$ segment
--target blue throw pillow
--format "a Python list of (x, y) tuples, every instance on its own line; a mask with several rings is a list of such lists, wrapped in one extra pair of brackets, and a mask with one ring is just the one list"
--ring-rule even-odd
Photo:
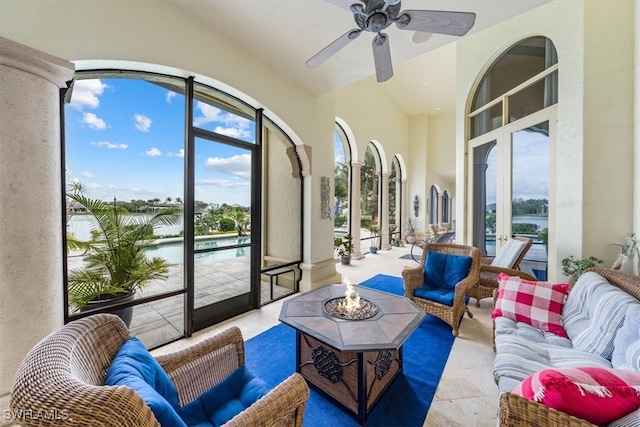
[(179, 415), (179, 407), (177, 391), (166, 373), (155, 359), (137, 338), (131, 338), (124, 343), (118, 351), (108, 370), (105, 381), (105, 385), (125, 385), (136, 391), (150, 408), (162, 426), (186, 426)]
[(436, 288), (454, 289), (457, 283), (468, 275), (472, 262), (472, 258), (468, 256), (455, 255), (438, 252), (430, 251), (427, 254), (427, 258), (425, 263), (424, 280), (425, 285), (429, 287)]
[(181, 408), (181, 414), (184, 422), (191, 426), (203, 426), (208, 425), (219, 426), (227, 422), (268, 393), (270, 389), (265, 382), (251, 373), (245, 366), (241, 366), (222, 382), (208, 390), (195, 400)]

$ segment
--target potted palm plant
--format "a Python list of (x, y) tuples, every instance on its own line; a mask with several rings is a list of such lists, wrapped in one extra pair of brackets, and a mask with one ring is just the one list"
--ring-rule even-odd
[(336, 249), (341, 261), (341, 263), (345, 265), (350, 264), (351, 258), (351, 254), (353, 250), (352, 237), (350, 234), (348, 234), (342, 237), (334, 237), (334, 248)]
[[(180, 221), (180, 213), (170, 209), (165, 209), (151, 216), (134, 216), (115, 205), (99, 200), (89, 198), (77, 193), (72, 193), (67, 196), (87, 210), (95, 219), (97, 226), (92, 230), (93, 240), (83, 243), (87, 250), (84, 256), (84, 266), (70, 271), (68, 275), (68, 284), (69, 302), (73, 310), (81, 311), (133, 298), (136, 292), (144, 288), (154, 279), (167, 279), (169, 263), (164, 259), (157, 257), (149, 259), (144, 252), (152, 243), (153, 230), (159, 225), (173, 225)], [(130, 310), (124, 309), (125, 313), (119, 313), (127, 325), (131, 324), (132, 306)]]

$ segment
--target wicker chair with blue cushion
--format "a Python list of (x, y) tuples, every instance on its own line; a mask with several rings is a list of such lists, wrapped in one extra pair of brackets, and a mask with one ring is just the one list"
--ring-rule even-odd
[(495, 258), (487, 257), (481, 259), (479, 282), (467, 292), (468, 296), (476, 299), (476, 306), (480, 308), (480, 300), (484, 298), (488, 298), (493, 296), (493, 291), (498, 288), (498, 282), (497, 278), (499, 273), (504, 273), (511, 276), (517, 276), (529, 280), (536, 280), (536, 278), (526, 273), (520, 271), (519, 265), (532, 245), (532, 239), (520, 236), (515, 236), (509, 239), (500, 252)]
[(425, 243), (421, 260), (417, 268), (403, 270), (404, 288), (405, 296), (413, 301), (424, 311), (438, 317), (451, 325), (453, 335), (457, 337), (460, 321), (465, 312), (472, 318), (472, 314), (468, 309), (466, 292), (478, 282), (480, 265), (480, 251), (476, 247), (455, 244), (433, 243)]
[[(12, 413), (22, 417), (16, 421), (24, 425), (51, 426), (127, 426), (136, 427), (159, 426), (301, 426), (309, 390), (305, 380), (298, 374), (294, 374), (272, 389), (246, 369), (244, 362), (244, 345), (240, 329), (233, 327), (183, 350), (154, 358), (138, 339), (130, 337), (128, 329), (118, 316), (107, 314), (98, 314), (69, 323), (42, 340), (28, 354), (19, 368), (12, 391), (10, 403)], [(56, 417), (33, 417), (37, 413), (56, 414)]]

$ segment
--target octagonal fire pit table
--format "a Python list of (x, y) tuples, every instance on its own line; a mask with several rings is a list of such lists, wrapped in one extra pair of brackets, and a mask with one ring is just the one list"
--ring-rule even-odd
[(341, 309), (334, 313), (333, 307), (347, 303), (350, 298), (345, 295), (345, 285), (329, 285), (301, 294), (283, 303), (279, 320), (296, 329), (296, 370), (315, 388), (354, 414), (363, 426), (368, 414), (390, 384), (402, 370), (402, 345), (425, 317), (425, 313), (406, 297), (353, 285), (353, 290), (366, 305), (364, 318), (359, 319), (357, 315), (344, 317)]

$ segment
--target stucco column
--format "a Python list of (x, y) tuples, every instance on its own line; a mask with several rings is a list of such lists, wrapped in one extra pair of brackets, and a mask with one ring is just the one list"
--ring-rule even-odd
[(383, 196), (381, 202), (383, 208), (381, 214), (380, 235), (381, 249), (386, 250), (391, 249), (389, 234), (389, 173), (387, 172), (381, 174), (382, 183), (382, 194)]
[(399, 202), (396, 195), (396, 204), (401, 203), (402, 208), (401, 212), (403, 215), (399, 219), (397, 213), (396, 221), (401, 231), (400, 238), (405, 241), (408, 231), (405, 226), (407, 220), (412, 213), (412, 208), (408, 205), (410, 204), (408, 190), (408, 185), (406, 179), (402, 179), (401, 182), (400, 195), (401, 193), (401, 199)]
[(349, 206), (350, 211), (350, 220), (349, 227), (352, 233), (354, 248), (352, 256), (353, 259), (362, 259), (364, 256), (361, 250), (361, 210), (360, 206), (361, 194), (361, 171), (362, 163), (352, 162), (351, 165), (351, 182)]
[(2, 345), (0, 361), (0, 401), (2, 414), (0, 423), (8, 423), (4, 412), (8, 407), (9, 394), (19, 365), (26, 354), (39, 340), (64, 323), (63, 290), (62, 217), (59, 90), (74, 74), (74, 64), (0, 37), (0, 258), (0, 341)]

